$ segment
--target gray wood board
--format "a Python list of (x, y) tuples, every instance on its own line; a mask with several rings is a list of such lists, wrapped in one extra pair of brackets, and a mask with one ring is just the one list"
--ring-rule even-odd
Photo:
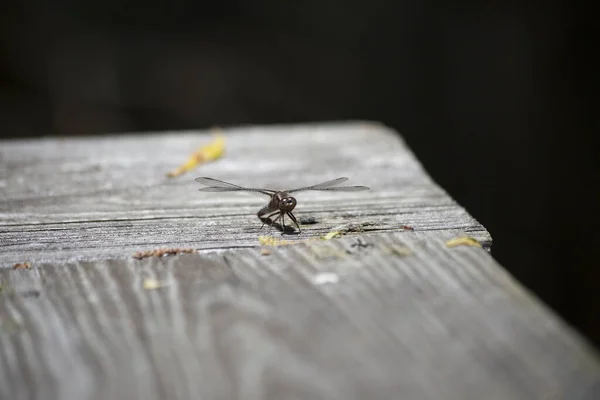
[[(463, 231), (366, 233), (358, 236), (366, 246), (357, 246), (357, 236), (271, 248), (272, 254), (262, 256), (259, 249), (227, 250), (219, 253), (186, 255), (140, 260), (121, 260), (41, 265), (30, 270), (0, 270), (3, 288), (0, 301), (0, 398), (5, 399), (235, 399), (443, 399), (448, 400), (513, 399), (600, 399), (600, 370), (597, 353), (528, 294), (481, 248), (467, 246), (448, 248), (444, 243)], [(155, 279), (165, 285), (155, 290), (143, 289), (144, 279)]]
[(431, 179), (397, 133), (379, 124), (363, 122), (247, 127), (225, 129), (226, 153), (224, 157), (177, 178), (166, 178), (166, 173), (183, 163), (198, 147), (212, 141), (212, 131), (173, 132), (61, 140), (54, 138), (20, 141), (2, 141), (0, 148), (0, 267), (7, 267), (19, 262), (67, 262), (128, 258), (135, 251), (158, 247), (189, 247), (208, 250), (258, 246), (257, 236), (267, 234), (255, 214), (266, 203), (265, 199), (246, 193), (204, 193), (196, 191), (201, 186), (192, 180), (198, 176), (209, 176), (246, 186), (289, 188), (313, 184), (341, 176), (350, 177), (348, 184), (370, 185), (371, 191), (351, 193), (299, 193), (296, 216), (314, 216), (320, 223), (304, 226), (302, 234), (286, 238), (298, 240), (321, 235), (341, 224), (372, 224), (364, 229), (384, 232), (403, 230), (406, 224), (418, 231), (461, 229), (482, 242), (489, 249), (491, 238), (487, 231)]

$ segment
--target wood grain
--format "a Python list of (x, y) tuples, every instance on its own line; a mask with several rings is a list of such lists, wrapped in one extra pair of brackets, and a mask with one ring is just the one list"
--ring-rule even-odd
[[(33, 270), (4, 270), (0, 272), (5, 292), (0, 301), (0, 383), (1, 399), (114, 399), (121, 398), (160, 399), (460, 399), (595, 399), (600, 397), (600, 369), (597, 355), (579, 337), (521, 289), (483, 249), (467, 246), (448, 248), (445, 240), (464, 234), (459, 231), (440, 232), (406, 232), (360, 235), (361, 247), (354, 237), (271, 248), (271, 255), (263, 257), (258, 249), (231, 250), (203, 255), (183, 255), (157, 259), (43, 265)], [(164, 284), (156, 290), (144, 290), (144, 279), (154, 279)]]
[(489, 249), (492, 237), (480, 224), (433, 182), (398, 134), (378, 124), (358, 122), (354, 123), (252, 127), (225, 129), (226, 153), (221, 160), (199, 167), (196, 172), (173, 179), (166, 178), (166, 173), (184, 161), (195, 149), (211, 140), (210, 132), (177, 132), (142, 136), (130, 135), (64, 140), (55, 139), (3, 142), (0, 148), (0, 268), (27, 260), (33, 263), (88, 261), (129, 257), (133, 252), (157, 246), (221, 249), (258, 246), (257, 237), (266, 233), (255, 214), (266, 202), (262, 197), (243, 193), (201, 193), (192, 178), (198, 176), (209, 176), (247, 186), (286, 188), (302, 186), (348, 175), (350, 184), (371, 186), (371, 191), (351, 193), (322, 193), (308, 192), (298, 194), (297, 217), (314, 216), (319, 223), (305, 226), (301, 234), (290, 238), (300, 240), (324, 234), (339, 225), (369, 223), (368, 231), (400, 231), (409, 226), (418, 231), (461, 229), (481, 241)]
[[(225, 129), (226, 157), (180, 177), (168, 180), (166, 173), (183, 162), (192, 151), (211, 140), (209, 132), (177, 132), (63, 140), (53, 139), (1, 142), (0, 153), (0, 399), (80, 400), (85, 399), (411, 399), (600, 399), (600, 359), (590, 345), (513, 280), (490, 255), (491, 238), (487, 230), (434, 183), (397, 133), (377, 123), (341, 123)], [(350, 184), (371, 186), (370, 192), (298, 194), (297, 217), (314, 217), (318, 223), (304, 226), (301, 235), (272, 235), (292, 244), (261, 248), (258, 237), (267, 234), (255, 214), (266, 200), (247, 194), (201, 193), (192, 178), (202, 175), (245, 185), (289, 189), (348, 175)], [(133, 253), (164, 247), (194, 248), (197, 254), (135, 259)], [(343, 238), (324, 241), (319, 236), (352, 223), (364, 232), (349, 232)], [(483, 245), (449, 247), (446, 241), (467, 235)], [(16, 262), (32, 268), (11, 269)]]

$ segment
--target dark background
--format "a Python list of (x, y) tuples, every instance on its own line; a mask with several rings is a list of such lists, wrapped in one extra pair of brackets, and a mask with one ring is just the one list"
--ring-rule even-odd
[(61, 136), (132, 131), (188, 129), (233, 125), (351, 119), (379, 120), (400, 132), (435, 179), (490, 231), (494, 239), (493, 254), (508, 270), (596, 344), (600, 344), (600, 269), (595, 257), (599, 244), (600, 200), (594, 152), (589, 132), (599, 124), (592, 119), (596, 82), (591, 59), (598, 49), (592, 42), (591, 15), (565, 1), (535, 6), (525, 2), (463, 2), (460, 6), (441, 1), (357, 0), (292, 1), (268, 0), (219, 2), (150, 0), (32, 1), (0, 6), (0, 128), (3, 139), (57, 134)]

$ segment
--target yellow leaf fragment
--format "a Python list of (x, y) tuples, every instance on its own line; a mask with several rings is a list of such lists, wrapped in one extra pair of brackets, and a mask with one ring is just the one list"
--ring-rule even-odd
[(165, 283), (161, 281), (154, 279), (145, 279), (143, 282), (143, 286), (144, 290), (153, 290), (158, 289), (165, 286)]
[(446, 244), (447, 247), (468, 246), (478, 247), (482, 247), (480, 243), (476, 240), (470, 237), (466, 236), (461, 236), (463, 237), (458, 237), (447, 241)]
[(274, 246), (289, 245), (294, 243), (295, 242), (277, 239), (271, 236), (259, 236), (258, 239), (260, 244), (263, 245), (270, 246)]
[(321, 236), (321, 239), (326, 240), (330, 240), (334, 238), (338, 238), (342, 237), (342, 232), (338, 231), (332, 231), (323, 236)]
[(224, 154), (225, 148), (225, 140), (223, 135), (219, 132), (216, 135), (214, 140), (207, 145), (203, 146), (193, 153), (183, 165), (171, 171), (166, 175), (169, 177), (176, 177), (191, 170), (197, 166), (220, 158)]

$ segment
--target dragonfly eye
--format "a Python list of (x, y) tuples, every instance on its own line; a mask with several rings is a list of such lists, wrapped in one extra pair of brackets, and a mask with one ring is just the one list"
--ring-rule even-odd
[(291, 197), (286, 197), (288, 198), (283, 198), (280, 203), (286, 211), (290, 211), (295, 207), (296, 203), (296, 202), (295, 198)]

